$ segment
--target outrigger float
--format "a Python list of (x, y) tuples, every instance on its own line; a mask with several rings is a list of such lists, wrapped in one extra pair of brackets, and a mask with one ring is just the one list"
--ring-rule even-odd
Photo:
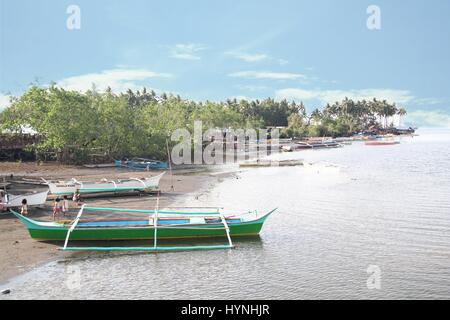
[[(230, 249), (234, 247), (230, 236), (255, 236), (259, 234), (266, 220), (276, 209), (263, 215), (259, 215), (255, 212), (248, 212), (241, 214), (226, 215), (220, 212), (220, 208), (207, 209), (211, 211), (172, 211), (168, 209), (160, 210), (146, 210), (88, 207), (83, 205), (73, 221), (49, 222), (39, 222), (23, 216), (15, 211), (10, 210), (27, 228), (31, 237), (39, 241), (65, 241), (61, 250), (70, 251), (142, 251), (149, 252)], [(228, 245), (200, 246), (191, 246), (171, 247), (158, 245), (158, 239), (214, 238), (215, 237), (227, 237)], [(69, 240), (80, 241), (119, 241), (142, 240), (153, 240), (153, 246), (147, 247), (68, 247)], [(106, 212), (120, 213), (145, 213), (146, 217), (134, 220), (80, 220), (83, 212)]]

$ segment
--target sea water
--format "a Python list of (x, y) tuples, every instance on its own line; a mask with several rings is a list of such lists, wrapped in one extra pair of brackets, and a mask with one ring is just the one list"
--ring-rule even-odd
[(2, 285), (13, 290), (7, 299), (41, 298), (49, 299), (264, 299), (450, 299), (450, 130), (422, 129), (418, 137), (402, 138), (400, 145), (375, 147), (356, 142), (341, 149), (313, 150), (271, 156), (280, 159), (305, 159), (305, 165), (298, 167), (247, 169), (230, 178), (225, 179), (208, 192), (187, 200), (188, 205), (224, 206), (228, 212), (254, 210), (263, 213), (277, 207), (278, 211), (267, 220), (260, 237), (235, 241), (237, 248), (233, 250), (150, 254), (104, 254), (91, 253), (48, 264)]

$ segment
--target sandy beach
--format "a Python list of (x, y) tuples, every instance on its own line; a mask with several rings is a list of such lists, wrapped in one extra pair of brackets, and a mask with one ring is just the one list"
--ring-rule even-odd
[[(58, 251), (60, 244), (39, 242), (32, 240), (24, 226), (11, 213), (1, 213), (0, 218), (0, 283), (4, 283), (9, 279), (26, 272), (36, 267), (51, 261), (67, 258), (76, 253)], [(114, 179), (139, 178), (156, 174), (161, 172), (139, 172), (113, 168), (90, 168), (52, 164), (38, 165), (34, 163), (0, 163), (0, 182), (6, 176), (11, 184), (8, 188), (8, 192), (15, 194), (44, 191), (48, 188), (44, 185), (32, 185), (13, 182), (22, 178), (37, 179), (44, 177), (48, 179), (69, 179), (74, 177), (83, 181), (97, 181), (103, 178)], [(160, 185), (161, 192), (159, 203), (161, 207), (167, 206), (182, 205), (187, 196), (196, 197), (200, 196), (230, 173), (214, 174), (207, 168), (175, 169), (172, 176), (168, 173), (162, 178)], [(144, 195), (96, 198), (87, 200), (91, 205), (124, 208), (132, 208), (153, 209), (156, 205), (157, 196), (153, 194), (144, 194)], [(30, 208), (30, 218), (41, 220), (51, 220), (51, 201), (47, 201), (45, 208)], [(77, 214), (78, 208), (74, 206), (69, 213), (69, 219)], [(14, 178), (10, 179), (11, 174)]]

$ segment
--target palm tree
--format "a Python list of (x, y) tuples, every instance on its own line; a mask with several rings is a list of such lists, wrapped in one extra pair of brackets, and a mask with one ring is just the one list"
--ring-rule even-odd
[(403, 122), (403, 118), (407, 115), (407, 112), (405, 108), (404, 107), (400, 107), (397, 113), (399, 116), (400, 117), (399, 122), (399, 126), (401, 126)]

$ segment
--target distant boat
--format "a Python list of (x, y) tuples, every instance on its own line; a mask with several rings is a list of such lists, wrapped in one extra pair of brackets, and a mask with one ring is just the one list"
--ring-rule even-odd
[(323, 142), (298, 142), (294, 145), (294, 149), (314, 149), (333, 148), (338, 148), (343, 146), (339, 143), (335, 141), (325, 141)]
[(341, 137), (334, 139), (335, 142), (340, 143), (346, 145), (352, 145), (352, 144), (355, 140), (354, 138), (350, 137)]
[(239, 166), (242, 168), (247, 168), (266, 167), (286, 167), (299, 166), (303, 165), (303, 161), (301, 160), (264, 160), (258, 159), (256, 160), (251, 160), (240, 163)]
[(115, 163), (116, 167), (140, 168), (143, 169), (160, 169), (164, 170), (169, 168), (167, 162), (165, 162), (157, 160), (141, 158), (134, 158), (130, 160), (115, 160)]
[(40, 206), (44, 204), (46, 202), (49, 191), (38, 193), (20, 195), (7, 194), (2, 198), (4, 199), (0, 199), (4, 206), (8, 208), (13, 207), (18, 207), (22, 206), (22, 202), (25, 198), (27, 201), (27, 205), (30, 206)]
[(378, 141), (367, 141), (366, 140), (365, 145), (370, 146), (383, 146), (396, 145), (401, 143), (399, 141), (389, 140), (380, 140)]
[(165, 172), (158, 175), (142, 179), (132, 178), (125, 180), (105, 180), (97, 182), (82, 182), (75, 179), (65, 182), (53, 182), (43, 179), (49, 187), (51, 194), (60, 195), (73, 195), (78, 190), (82, 194), (117, 192), (131, 191), (153, 189), (158, 189), (160, 181)]

